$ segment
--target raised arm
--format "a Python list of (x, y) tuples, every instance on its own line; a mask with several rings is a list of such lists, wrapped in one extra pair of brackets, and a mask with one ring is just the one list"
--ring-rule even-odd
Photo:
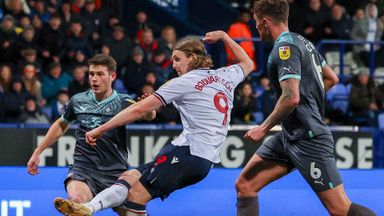
[(226, 43), (233, 53), (235, 57), (239, 60), (239, 64), (242, 68), (245, 76), (249, 75), (253, 70), (254, 66), (253, 62), (246, 53), (241, 46), (228, 36), (228, 34), (223, 31), (219, 30), (218, 31), (214, 31), (206, 33), (205, 37), (202, 40), (208, 43), (214, 43), (218, 41), (218, 40), (222, 40), (225, 44)]
[(117, 127), (124, 125), (129, 124), (139, 119), (142, 119), (146, 115), (157, 109), (163, 105), (159, 99), (153, 95), (150, 96), (126, 108), (120, 112), (110, 120), (99, 127), (92, 130), (86, 133), (86, 142), (92, 145), (96, 145), (96, 140), (105, 132)]
[(60, 117), (59, 119), (55, 121), (49, 129), (41, 144), (35, 149), (31, 157), (28, 162), (27, 166), (29, 174), (34, 175), (40, 172), (38, 170), (38, 165), (40, 161), (40, 154), (47, 148), (54, 144), (67, 130), (69, 126), (69, 124), (61, 119)]
[(274, 109), (270, 115), (264, 121), (260, 126), (257, 126), (246, 133), (245, 138), (252, 140), (252, 141), (257, 142), (264, 138), (264, 137), (270, 129), (284, 120), (296, 107), (299, 103), (300, 99), (300, 93), (299, 89), (300, 79), (287, 79), (280, 82), (281, 90), (282, 88), (282, 93), (278, 100), (276, 105)]

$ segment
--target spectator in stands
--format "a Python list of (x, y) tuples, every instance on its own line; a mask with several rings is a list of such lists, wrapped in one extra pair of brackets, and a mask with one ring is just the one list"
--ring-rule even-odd
[(154, 35), (152, 29), (144, 29), (143, 33), (142, 34), (142, 40), (139, 44), (140, 46), (144, 51), (145, 55), (144, 55), (147, 60), (147, 61), (151, 62), (153, 57), (154, 52), (159, 48), (159, 45), (157, 41), (154, 37)]
[(3, 93), (9, 90), (11, 85), (12, 77), (12, 71), (10, 66), (8, 65), (4, 65), (0, 66), (0, 93)]
[(68, 91), (70, 97), (71, 97), (76, 94), (87, 90), (89, 89), (88, 77), (86, 75), (86, 70), (85, 68), (81, 66), (78, 66), (74, 68), (72, 72), (73, 78), (72, 82), (69, 84)]
[(360, 68), (358, 74), (354, 76), (352, 81), (352, 85), (349, 97), (349, 106), (356, 124), (363, 126), (377, 126), (376, 116), (378, 112), (382, 111), (383, 107), (384, 98), (380, 91), (375, 85), (373, 81), (369, 76), (369, 68)]
[(120, 79), (121, 77), (121, 73), (120, 73), (122, 68), (127, 62), (127, 61), (130, 57), (133, 47), (133, 45), (130, 39), (126, 36), (125, 35), (124, 28), (121, 26), (114, 26), (113, 29), (113, 33), (111, 37), (109, 37), (105, 43), (110, 49), (110, 55), (116, 60), (117, 66), (117, 74)]
[(133, 38), (136, 44), (137, 43), (143, 43), (143, 34), (146, 29), (152, 29), (153, 33), (156, 35), (158, 35), (159, 29), (159, 27), (155, 24), (150, 21), (149, 20), (147, 14), (143, 11), (139, 11), (136, 16), (136, 18), (135, 22), (134, 22), (129, 25), (131, 30), (131, 38)]
[(159, 46), (159, 48), (165, 50), (166, 52), (166, 58), (169, 59), (171, 58), (171, 55), (174, 44), (175, 45), (177, 38), (176, 31), (174, 27), (170, 26), (165, 26), (161, 31), (161, 36), (158, 40)]
[(15, 58), (14, 51), (14, 47), (16, 46), (17, 36), (15, 32), (15, 19), (10, 15), (5, 15), (1, 23), (0, 30), (0, 63), (4, 63), (11, 64), (14, 66), (17, 58)]
[(59, 12), (61, 16), (63, 23), (63, 25), (64, 29), (68, 29), (68, 27), (73, 20), (78, 20), (80, 19), (80, 15), (78, 14), (72, 14), (71, 10), (71, 6), (70, 3), (65, 1), (65, 2), (62, 3), (61, 8)]
[(32, 25), (34, 28), (36, 33), (37, 32), (41, 32), (43, 25), (43, 23), (40, 17), (36, 15), (34, 15), (32, 19)]
[(68, 103), (70, 98), (67, 91), (65, 90), (60, 90), (57, 96), (57, 100), (52, 107), (51, 114), (52, 112), (51, 120), (54, 121), (55, 121), (63, 115), (65, 111), (65, 108)]
[(123, 15), (122, 10), (123, 6), (122, 5), (122, 0), (101, 0), (101, 2), (100, 9), (105, 10), (108, 17), (112, 15), (116, 17), (116, 18), (120, 20), (123, 19)]
[[(376, 5), (370, 2), (365, 9), (365, 18), (361, 20), (357, 20), (355, 23), (351, 33), (351, 37), (353, 40), (368, 41), (372, 42), (379, 41), (382, 35), (383, 31), (383, 24), (377, 16), (378, 12)], [(365, 66), (369, 66), (370, 58), (370, 47), (369, 43), (364, 45), (354, 45), (354, 51), (358, 54)], [(381, 45), (374, 45), (374, 51), (377, 52)], [(378, 61), (382, 61), (382, 59), (376, 59), (376, 64)]]
[(353, 16), (353, 20), (354, 24), (357, 22), (358, 22), (364, 19), (365, 18), (365, 14), (364, 9), (360, 8), (358, 8), (355, 12)]
[[(121, 26), (120, 23), (120, 21), (116, 16), (112, 15), (107, 19), (107, 24), (103, 29), (103, 34), (102, 38), (105, 40), (111, 37), (113, 33), (114, 27), (117, 26)], [(131, 29), (130, 30), (131, 32)]]
[(276, 104), (277, 100), (274, 92), (271, 88), (270, 81), (268, 77), (262, 77), (260, 80), (260, 85), (263, 90), (259, 96), (261, 104), (261, 110), (263, 114), (264, 118), (265, 118), (269, 116), (273, 110)]
[(297, 0), (288, 0), (289, 5), (290, 7), (289, 11), (289, 15), (288, 22), (290, 31), (295, 32), (302, 35), (304, 34), (304, 29), (305, 19), (304, 17), (306, 16), (304, 12), (305, 12), (304, 8), (301, 3), (300, 5)]
[(329, 17), (331, 17), (332, 13), (333, 7), (336, 3), (335, 0), (322, 0), (322, 4), (324, 8), (326, 16)]
[(68, 67), (68, 71), (73, 71), (74, 68), (78, 67), (82, 67), (87, 69), (88, 67), (88, 59), (80, 50), (76, 52), (75, 56), (69, 63)]
[(82, 9), (83, 9), (85, 4), (85, 0), (74, 0), (72, 1), (71, 2), (71, 12), (75, 14), (80, 14)]
[(240, 8), (249, 8), (251, 5), (250, 0), (227, 0), (225, 1), (229, 2), (231, 7)]
[(95, 0), (87, 0), (85, 4), (84, 8), (81, 12), (81, 14), (82, 20), (84, 24), (84, 28), (87, 36), (92, 45), (94, 50), (96, 50), (100, 48), (102, 44), (102, 30), (104, 25), (106, 25), (106, 19), (105, 15), (104, 10), (101, 10), (97, 11), (96, 8)]
[[(238, 21), (230, 25), (230, 26), (227, 33), (232, 38), (243, 38), (247, 40), (239, 43), (240, 45), (245, 51), (249, 57), (250, 57), (253, 61), (255, 56), (254, 53), (254, 45), (252, 40), (251, 42), (252, 36), (252, 35), (249, 24), (251, 17), (251, 13), (247, 10), (242, 10), (239, 16)], [(227, 61), (227, 65), (231, 65), (237, 63), (237, 60), (228, 46), (226, 46)], [(256, 64), (254, 60), (255, 67), (254, 69), (256, 69)]]
[(166, 58), (166, 51), (162, 49), (157, 49), (154, 53), (154, 55), (152, 61), (152, 67), (154, 72), (157, 79), (158, 84), (161, 85), (165, 83), (169, 78), (170, 75), (173, 71), (172, 65), (172, 61), (171, 60)]
[(69, 31), (67, 34), (67, 43), (66, 41), (67, 56), (69, 60), (73, 60), (75, 58), (76, 52), (80, 51), (84, 54), (86, 58), (89, 58), (93, 53), (91, 45), (88, 39), (85, 35), (83, 31), (83, 27), (81, 22), (80, 20), (76, 20), (71, 23)]
[(39, 50), (39, 46), (37, 40), (36, 33), (35, 35), (35, 30), (32, 26), (28, 26), (26, 27), (25, 27), (23, 32), (22, 32), (21, 36), (17, 42), (16, 49), (16, 50), (18, 53), (18, 57), (21, 57), (22, 55), (23, 50), (30, 49)]
[(42, 97), (41, 86), (41, 84), (38, 78), (37, 79), (36, 69), (34, 65), (25, 65), (23, 69), (23, 74), (22, 78), (25, 88), (31, 96), (32, 96), (36, 99), (39, 104), (39, 106), (41, 106), (45, 105), (45, 101)]
[(349, 40), (350, 38), (351, 30), (353, 26), (353, 22), (345, 12), (345, 9), (340, 5), (336, 4), (335, 3), (331, 9), (331, 19), (329, 24), (325, 29), (325, 33), (326, 33), (325, 37), (331, 39), (342, 39)]
[(60, 63), (53, 62), (49, 67), (49, 74), (42, 77), (42, 93), (43, 97), (47, 100), (47, 105), (51, 106), (52, 105), (56, 102), (56, 99), (59, 92), (64, 89), (68, 89), (69, 84), (72, 80), (72, 78), (66, 73), (62, 73), (62, 69)]
[(141, 95), (147, 94), (151, 94), (155, 91), (155, 87), (151, 84), (149, 83), (145, 83), (141, 88)]
[(257, 101), (253, 94), (252, 86), (249, 82), (244, 82), (239, 88), (238, 93), (235, 97), (233, 103), (233, 109), (231, 115), (231, 124), (248, 124), (253, 122), (253, 117), (252, 113), (257, 112), (259, 109)]
[(153, 72), (151, 71), (147, 73), (145, 79), (145, 83), (148, 84), (152, 85), (155, 89), (156, 90), (160, 85), (158, 81), (157, 80), (156, 74)]
[(110, 53), (111, 51), (109, 46), (107, 45), (103, 45), (101, 48), (101, 53), (103, 54), (110, 55)]
[(47, 10), (50, 14), (54, 14), (59, 12), (58, 11), (60, 10), (61, 3), (62, 5), (62, 0), (48, 0), (46, 3), (47, 7), (46, 5)]
[(32, 49), (28, 48), (24, 50), (23, 49), (21, 53), (22, 59), (19, 60), (17, 66), (17, 74), (23, 75), (21, 74), (23, 74), (24, 67), (27, 65), (33, 65), (36, 71), (36, 74), (40, 76), (41, 76), (42, 67), (41, 63), (37, 58), (37, 53), (35, 49)]
[(24, 123), (35, 124), (48, 124), (49, 122), (49, 120), (47, 116), (42, 112), (37, 103), (35, 98), (33, 97), (28, 97), (26, 100), (24, 108), (22, 112), (19, 117), (18, 122)]
[(20, 20), (21, 17), (25, 15), (30, 13), (30, 9), (25, 1), (26, 0), (7, 0), (5, 4), (5, 14), (8, 14), (13, 16), (16, 20)]
[(130, 94), (134, 94), (139, 95), (141, 87), (145, 82), (145, 78), (146, 74), (150, 71), (153, 71), (151, 67), (144, 57), (144, 53), (142, 49), (138, 46), (137, 46), (133, 49), (132, 54), (132, 56), (128, 63), (124, 68), (122, 71), (124, 84)]
[(31, 11), (31, 16), (38, 16), (43, 23), (48, 23), (51, 18), (51, 14), (47, 11), (45, 4), (45, 0), (36, 0), (34, 6)]
[(329, 22), (330, 18), (327, 14), (326, 10), (322, 5), (320, 0), (309, 0), (309, 8), (305, 15), (307, 15), (305, 19), (306, 21), (304, 25), (305, 26), (304, 33), (303, 37), (304, 36), (308, 39), (314, 43), (316, 43), (323, 38), (325, 29), (325, 27)]
[(39, 40), (39, 45), (41, 49), (41, 52), (45, 66), (52, 61), (56, 62), (60, 62), (61, 59), (65, 52), (65, 39), (64, 30), (62, 26), (61, 16), (57, 13), (52, 15), (51, 19), (48, 24), (44, 24)]
[(10, 90), (4, 93), (3, 103), (5, 114), (5, 121), (8, 122), (12, 123), (13, 122), (17, 122), (22, 111), (26, 98), (30, 96), (29, 95), (25, 88), (24, 88), (22, 80), (19, 78), (13, 78), (13, 80), (10, 87)]
[(23, 30), (28, 26), (32, 26), (31, 20), (29, 15), (25, 15), (21, 17), (17, 25), (19, 27)]

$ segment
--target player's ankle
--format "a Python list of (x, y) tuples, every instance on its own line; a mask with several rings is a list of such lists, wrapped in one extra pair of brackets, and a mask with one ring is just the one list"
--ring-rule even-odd
[(90, 211), (92, 214), (96, 212), (96, 211), (92, 205), (88, 202), (86, 203), (84, 203), (83, 206), (90, 210)]

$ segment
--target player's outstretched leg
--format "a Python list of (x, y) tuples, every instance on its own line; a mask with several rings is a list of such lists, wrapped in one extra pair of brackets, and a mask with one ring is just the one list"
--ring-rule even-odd
[(64, 215), (71, 216), (90, 216), (92, 215), (91, 210), (86, 207), (82, 204), (77, 203), (73, 201), (64, 199), (64, 198), (59, 197), (54, 200), (54, 202), (55, 208), (61, 213)]
[(84, 205), (88, 207), (88, 208), (92, 210), (92, 214), (93, 213), (104, 209), (111, 208), (121, 205), (127, 198), (128, 192), (130, 188), (131, 187), (129, 183), (124, 180), (120, 179), (115, 183), (115, 184), (110, 187), (105, 189), (98, 194), (89, 202)]

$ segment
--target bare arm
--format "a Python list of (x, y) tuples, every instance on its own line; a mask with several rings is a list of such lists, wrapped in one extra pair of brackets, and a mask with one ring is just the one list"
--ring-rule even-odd
[[(144, 115), (143, 119), (147, 121), (149, 121), (153, 120), (156, 116), (156, 110), (152, 110), (154, 111), (151, 111)], [(139, 101), (143, 100), (151, 95), (151, 94), (146, 93), (142, 95), (143, 96), (138, 97), (137, 101)]]
[(136, 103), (126, 108), (120, 112), (107, 122), (99, 127), (92, 130), (86, 133), (86, 140), (89, 144), (94, 145), (96, 144), (96, 140), (105, 132), (117, 127), (124, 125), (129, 124), (139, 119), (141, 119), (146, 115), (157, 109), (163, 105), (159, 99), (156, 96), (152, 95), (143, 100)]
[(262, 124), (261, 126), (266, 128), (268, 132), (272, 127), (273, 127), (278, 124), (294, 110), (298, 104), (300, 100), (299, 83), (301, 82), (297, 79), (288, 79), (283, 81), (282, 82), (281, 80), (280, 85), (282, 89), (282, 93), (280, 97), (277, 102), (276, 106), (272, 112)]
[(228, 36), (228, 34), (223, 31), (212, 31), (214, 32), (210, 32), (206, 33), (206, 36), (202, 40), (208, 43), (214, 43), (218, 40), (221, 40), (226, 43), (233, 53), (235, 57), (239, 60), (239, 64), (242, 68), (245, 76), (249, 75), (253, 70), (254, 66), (253, 62), (246, 53), (241, 46)]
[(145, 116), (143, 118), (144, 120), (149, 121), (154, 120), (152, 119), (156, 118), (156, 110), (152, 110), (154, 111), (151, 111), (145, 114)]
[(326, 66), (322, 68), (323, 76), (324, 85), (325, 91), (327, 91), (339, 82), (339, 79), (335, 72), (332, 69), (332, 68), (327, 65)]
[(33, 175), (38, 173), (38, 171), (37, 167), (40, 161), (39, 155), (47, 148), (55, 143), (61, 136), (65, 134), (65, 133), (69, 127), (69, 124), (65, 122), (60, 118), (59, 119), (55, 121), (49, 129), (44, 139), (40, 145), (35, 149), (27, 165), (28, 167), (28, 173), (32, 174)]
[(299, 103), (300, 99), (300, 95), (299, 86), (300, 80), (296, 79), (288, 79), (280, 82), (281, 90), (282, 88), (282, 93), (274, 109), (270, 115), (264, 121), (261, 125), (254, 128), (250, 130), (246, 133), (245, 137), (255, 142), (260, 141), (266, 134), (270, 129), (284, 120), (296, 107)]

